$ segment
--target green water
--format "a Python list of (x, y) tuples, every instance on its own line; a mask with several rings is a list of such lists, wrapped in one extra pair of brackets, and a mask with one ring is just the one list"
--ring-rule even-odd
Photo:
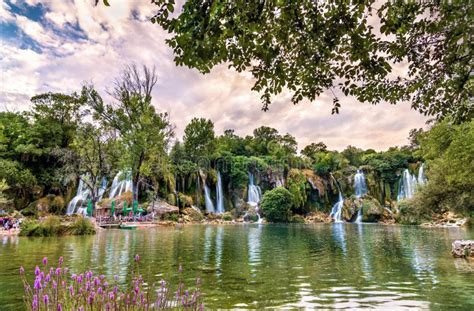
[(54, 260), (62, 255), (67, 265), (75, 271), (82, 271), (89, 267), (110, 277), (117, 273), (126, 283), (135, 253), (142, 255), (141, 272), (148, 277), (157, 280), (163, 278), (176, 282), (179, 263), (183, 264), (185, 281), (191, 285), (196, 277), (202, 278), (206, 308), (261, 308), (265, 307), (350, 308), (372, 307), (390, 310), (412, 308), (430, 309), (474, 310), (474, 263), (462, 259), (454, 260), (449, 253), (453, 239), (474, 238), (474, 232), (463, 229), (434, 229), (396, 226), (340, 224), (322, 225), (244, 225), (206, 226), (202, 225), (129, 231), (121, 230), (110, 230), (89, 237), (36, 238), (4, 237), (0, 250), (0, 309), (11, 310), (21, 309), (22, 286), (18, 277), (18, 267), (23, 264), (30, 274), (45, 255)]

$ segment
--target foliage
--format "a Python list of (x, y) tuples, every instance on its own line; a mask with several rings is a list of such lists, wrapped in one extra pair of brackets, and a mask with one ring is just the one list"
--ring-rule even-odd
[[(119, 285), (119, 279), (116, 274), (113, 280), (107, 280), (104, 275), (94, 275), (91, 270), (84, 273), (74, 273), (68, 268), (63, 266), (63, 257), (59, 258), (57, 267), (48, 265), (48, 259), (44, 257), (40, 266), (36, 266), (34, 283), (30, 284), (23, 267), (20, 267), (20, 274), (25, 290), (24, 294), (25, 308), (32, 311), (55, 310), (153, 310), (180, 309), (192, 310), (203, 309), (202, 296), (199, 289), (200, 279), (196, 280), (194, 291), (185, 290), (183, 281), (178, 284), (175, 291), (162, 279), (159, 284), (149, 283), (139, 274), (139, 264), (140, 258), (138, 254), (134, 258), (136, 265), (133, 271), (131, 282), (124, 286)], [(179, 273), (183, 272), (180, 266)]]
[(64, 233), (64, 229), (62, 228), (61, 219), (57, 216), (47, 216), (45, 220), (39, 221), (40, 220), (27, 219), (22, 222), (20, 228), (20, 235), (25, 236), (37, 236), (41, 237), (54, 236), (62, 235)]
[(170, 139), (173, 135), (173, 130), (167, 113), (157, 113), (152, 103), (151, 93), (157, 81), (155, 70), (144, 67), (141, 72), (136, 65), (125, 67), (120, 77), (116, 79), (114, 89), (110, 94), (115, 100), (115, 104), (105, 104), (100, 96), (95, 90), (85, 88), (83, 95), (87, 98), (87, 102), (93, 110), (95, 118), (101, 122), (104, 127), (108, 127), (116, 131), (125, 147), (125, 153), (121, 155), (126, 158), (127, 167), (132, 169), (134, 185), (137, 185), (142, 174), (150, 173), (154, 165), (160, 164), (160, 160), (164, 155)]
[(65, 231), (67, 234), (74, 235), (92, 235), (96, 233), (96, 230), (94, 226), (89, 219), (82, 216), (78, 216), (68, 225)]
[(50, 236), (73, 235), (86, 235), (95, 234), (95, 228), (89, 219), (79, 216), (69, 223), (64, 223), (60, 217), (52, 215), (50, 215), (41, 220), (33, 219), (25, 219), (20, 226), (20, 235), (25, 236), (29, 236), (46, 237)]
[(474, 170), (474, 121), (467, 122), (457, 125), (453, 124), (449, 118), (436, 124), (428, 131), (422, 134), (420, 138), (420, 147), (419, 152), (427, 161), (428, 165), (427, 174), (428, 182), (416, 195), (417, 199), (415, 203), (420, 210), (444, 211), (449, 210), (466, 214), (474, 214), (474, 181), (471, 174)]
[(291, 208), (294, 203), (292, 194), (288, 190), (283, 187), (277, 187), (277, 188), (267, 191), (263, 196), (261, 204), (261, 209), (263, 213), (268, 220), (272, 222), (287, 222), (291, 214)]
[(304, 174), (299, 170), (295, 169), (291, 169), (288, 174), (287, 182), (287, 186), (288, 190), (292, 195), (293, 201), (293, 210), (301, 213), (306, 211), (304, 208), (307, 202), (308, 197), (306, 192), (306, 188), (307, 180)]
[(301, 150), (301, 154), (305, 156), (314, 160), (319, 152), (323, 152), (327, 151), (327, 146), (323, 142), (320, 142), (316, 143), (312, 143), (306, 146)]
[[(472, 98), (474, 85), (471, 73), (472, 49), (470, 35), (474, 29), (468, 14), (473, 10), (473, 2), (455, 1), (388, 1), (380, 5), (374, 0), (360, 2), (302, 1), (186, 1), (178, 15), (174, 14), (175, 0), (154, 0), (157, 12), (150, 22), (157, 23), (172, 35), (166, 42), (174, 51), (176, 64), (198, 69), (201, 73), (207, 73), (218, 64), (226, 63), (239, 72), (250, 71), (256, 82), (252, 89), (262, 93), (263, 109), (268, 109), (273, 95), (278, 94), (287, 88), (292, 94), (291, 102), (297, 103), (305, 99), (314, 100), (322, 93), (328, 90), (334, 95), (333, 113), (338, 113), (340, 105), (336, 88), (345, 95), (352, 95), (360, 101), (374, 104), (383, 101), (392, 103), (411, 102), (413, 107), (422, 113), (440, 118), (452, 114), (458, 120), (469, 120), (473, 114)], [(401, 63), (407, 63), (408, 71), (398, 73), (393, 69)]]
[(214, 152), (215, 148), (215, 142), (214, 125), (212, 121), (207, 119), (201, 118), (193, 118), (190, 123), (185, 127), (183, 140), (184, 144), (184, 150), (189, 158), (197, 163), (201, 160), (208, 159), (210, 155)]
[(2, 179), (4, 180), (0, 180), (0, 208), (3, 208), (7, 206), (10, 202), (5, 193), (9, 188), (8, 183), (7, 185), (6, 180)]

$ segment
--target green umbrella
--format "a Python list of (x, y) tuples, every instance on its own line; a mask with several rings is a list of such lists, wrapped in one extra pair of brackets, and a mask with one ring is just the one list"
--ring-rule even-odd
[(136, 200), (134, 200), (133, 205), (133, 214), (136, 215), (138, 210), (138, 201)]
[(111, 204), (111, 216), (114, 216), (115, 214), (115, 209), (116, 203), (114, 199)]
[(124, 200), (123, 207), (123, 215), (126, 216), (127, 214), (127, 210), (128, 210), (127, 206), (127, 202), (125, 201)]
[(91, 200), (89, 200), (88, 203), (86, 212), (89, 217), (93, 216), (92, 215), (93, 209), (93, 205)]

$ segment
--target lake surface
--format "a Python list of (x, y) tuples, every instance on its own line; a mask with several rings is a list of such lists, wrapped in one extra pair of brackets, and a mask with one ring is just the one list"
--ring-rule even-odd
[(186, 283), (192, 285), (196, 277), (201, 277), (206, 308), (261, 308), (265, 307), (310, 308), (357, 308), (404, 309), (408, 308), (474, 310), (474, 261), (452, 258), (450, 253), (452, 240), (474, 238), (474, 231), (455, 228), (425, 228), (405, 226), (387, 226), (371, 224), (316, 224), (307, 225), (200, 225), (130, 231), (122, 230), (108, 230), (94, 236), (46, 238), (2, 237), (3, 242), (0, 248), (0, 310), (16, 310), (22, 308), (22, 287), (18, 274), (18, 267), (23, 264), (28, 273), (32, 275), (34, 267), (45, 255), (52, 261), (63, 255), (67, 266), (77, 273), (91, 267), (95, 272), (105, 274), (110, 278), (117, 273), (123, 282), (127, 282), (135, 253), (141, 256), (141, 271), (145, 276), (157, 281), (162, 278), (176, 283), (179, 264), (183, 265), (183, 276)]

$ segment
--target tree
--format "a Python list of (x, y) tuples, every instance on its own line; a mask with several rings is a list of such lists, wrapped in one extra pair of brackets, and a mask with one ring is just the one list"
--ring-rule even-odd
[(9, 187), (5, 179), (1, 180), (0, 181), (0, 208), (2, 208), (2, 209), (7, 206), (10, 202), (6, 194), (6, 191), (9, 190)]
[(190, 123), (185, 127), (183, 140), (185, 152), (193, 161), (197, 161), (201, 159), (209, 159), (210, 155), (214, 152), (216, 146), (215, 141), (214, 125), (212, 121), (207, 119), (201, 118), (193, 118)]
[(126, 148), (126, 161), (128, 168), (132, 170), (135, 198), (138, 194), (137, 189), (141, 174), (145, 172), (149, 172), (151, 163), (158, 158), (166, 156), (166, 150), (170, 139), (173, 135), (173, 129), (167, 113), (157, 113), (152, 103), (152, 91), (157, 81), (155, 69), (151, 69), (144, 66), (142, 71), (135, 65), (125, 67), (120, 77), (115, 80), (115, 85), (110, 94), (116, 101), (112, 104), (105, 104), (99, 94), (91, 88), (84, 88), (83, 95), (94, 112), (95, 118), (105, 126), (113, 129), (117, 132)]
[(459, 125), (453, 124), (452, 120), (447, 119), (434, 125), (431, 129), (420, 135), (420, 147), (417, 152), (426, 160), (426, 173), (428, 181), (415, 195), (412, 204), (417, 211), (430, 217), (432, 212), (440, 212), (451, 211), (467, 215), (472, 217), (474, 214), (474, 180), (471, 175), (474, 170), (474, 121), (466, 122)]
[[(471, 100), (474, 94), (474, 81), (472, 73), (473, 53), (471, 39), (474, 27), (470, 17), (474, 3), (470, 1), (388, 1), (380, 5), (374, 0), (356, 2), (352, 1), (185, 1), (180, 14), (172, 14), (175, 8), (175, 0), (154, 0), (158, 12), (150, 21), (156, 23), (173, 35), (166, 42), (174, 51), (176, 64), (198, 69), (201, 73), (207, 73), (218, 64), (227, 63), (239, 72), (247, 70), (251, 72), (256, 81), (252, 89), (262, 93), (263, 109), (268, 109), (273, 95), (280, 93), (286, 88), (292, 92), (292, 102), (297, 103), (305, 99), (314, 100), (322, 93), (328, 90), (332, 92), (334, 105), (333, 113), (338, 113), (340, 106), (337, 91), (356, 97), (360, 101), (374, 104), (384, 101), (395, 103), (406, 101), (411, 102), (413, 108), (424, 114), (441, 118), (453, 114), (456, 121), (468, 120), (473, 117), (474, 106)], [(408, 71), (401, 74), (396, 73), (395, 66), (404, 62), (408, 63)]]
[(356, 167), (358, 167), (362, 164), (362, 160), (363, 156), (366, 153), (360, 148), (358, 148), (354, 146), (349, 145), (342, 151), (342, 155), (348, 160), (350, 164)]
[(90, 192), (90, 198), (94, 206), (105, 191), (107, 187), (101, 184), (103, 179), (111, 177), (111, 173), (114, 168), (114, 163), (117, 163), (118, 153), (115, 134), (110, 130), (106, 130), (103, 128), (99, 128), (89, 123), (85, 123), (78, 128), (76, 136), (70, 147), (66, 150), (59, 150), (62, 163), (64, 164), (62, 169), (63, 175), (68, 182), (71, 179), (80, 179)]
[(320, 152), (324, 152), (327, 150), (327, 146), (322, 142), (317, 142), (319, 143), (311, 143), (311, 144), (306, 146), (302, 149), (301, 154), (305, 156), (314, 160), (317, 153)]
[(267, 191), (262, 198), (261, 207), (263, 213), (268, 220), (272, 222), (287, 222), (291, 214), (291, 208), (293, 204), (293, 199), (292, 195), (288, 190), (283, 187), (277, 187), (277, 188)]
[(281, 137), (276, 129), (269, 127), (265, 126), (261, 126), (253, 131), (254, 140), (253, 138), (253, 148), (256, 155), (268, 155), (270, 152), (270, 146), (274, 143), (278, 143)]

